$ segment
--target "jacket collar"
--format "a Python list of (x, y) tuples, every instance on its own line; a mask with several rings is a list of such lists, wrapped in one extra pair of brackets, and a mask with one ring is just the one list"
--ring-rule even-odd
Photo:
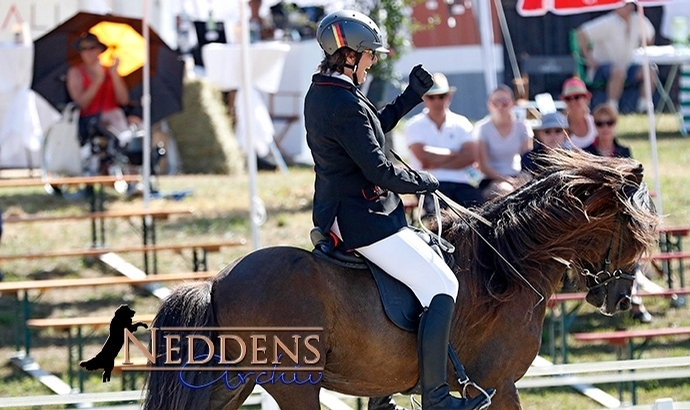
[(339, 87), (350, 90), (354, 94), (361, 100), (367, 104), (375, 113), (377, 110), (376, 106), (362, 93), (360, 89), (353, 84), (340, 78), (326, 75), (319, 73), (315, 73), (312, 78), (312, 84), (319, 86), (334, 86)]

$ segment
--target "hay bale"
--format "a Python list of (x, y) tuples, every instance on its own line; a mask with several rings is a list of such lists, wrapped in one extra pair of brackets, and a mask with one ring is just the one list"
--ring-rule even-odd
[(180, 156), (182, 172), (189, 174), (235, 174), (244, 172), (244, 157), (238, 146), (228, 114), (220, 92), (205, 79), (185, 79), (183, 98), (183, 111), (173, 115), (168, 118), (169, 127), (176, 140)]

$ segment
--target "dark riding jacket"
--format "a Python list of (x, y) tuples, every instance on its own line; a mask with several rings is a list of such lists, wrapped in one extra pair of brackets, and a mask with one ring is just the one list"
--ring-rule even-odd
[(353, 249), (374, 243), (397, 232), (407, 225), (402, 202), (398, 193), (422, 193), (437, 188), (438, 182), (426, 172), (415, 173), (396, 166), (386, 158), (384, 150), (385, 133), (392, 130), (399, 120), (421, 101), (421, 97), (409, 88), (380, 111), (366, 98), (356, 86), (342, 79), (315, 73), (305, 98), (304, 113), (307, 139), (315, 164), (316, 175), (313, 208), (313, 223), (325, 233), (329, 232), (336, 216), (346, 250)]

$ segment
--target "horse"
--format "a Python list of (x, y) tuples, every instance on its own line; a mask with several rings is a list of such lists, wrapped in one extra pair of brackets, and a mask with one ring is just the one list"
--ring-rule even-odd
[[(539, 351), (548, 299), (557, 291), (565, 274), (587, 294), (586, 300), (606, 315), (629, 309), (634, 267), (644, 253), (654, 244), (658, 219), (643, 180), (643, 165), (629, 159), (614, 159), (558, 150), (546, 156), (543, 167), (530, 182), (473, 210), (479, 218), (448, 212), (442, 217), (443, 238), (455, 246), (453, 269), (460, 283), (450, 340), (471, 379), (479, 386), (496, 388), (490, 409), (522, 409), (516, 383), (525, 373)], [(227, 266), (210, 281), (181, 285), (164, 301), (151, 327), (191, 327), (199, 330), (298, 327), (322, 328), (319, 350), (320, 377), (295, 377), (267, 383), (268, 373), (226, 372), (223, 378), (212, 372), (148, 372), (144, 410), (210, 409), (237, 410), (258, 383), (263, 386), (283, 410), (320, 410), (319, 393), (321, 387), (352, 396), (383, 397), (413, 391), (418, 382), (417, 335), (394, 325), (386, 315), (370, 271), (340, 266), (301, 248), (280, 245), (253, 251)], [(220, 346), (242, 358), (241, 348), (227, 339)], [(234, 366), (246, 366), (257, 363), (248, 356)], [(457, 380), (447, 380), (455, 392), (462, 388)], [(165, 365), (159, 353), (154, 366)]]

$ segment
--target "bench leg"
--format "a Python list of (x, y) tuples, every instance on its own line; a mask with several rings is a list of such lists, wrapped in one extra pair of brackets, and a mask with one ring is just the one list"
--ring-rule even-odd
[(198, 254), (198, 249), (193, 249), (193, 271), (195, 272), (204, 271), (208, 270), (207, 261), (207, 252), (205, 248), (201, 250), (202, 253), (200, 258)]
[(30, 313), (31, 307), (30, 305), (29, 294), (27, 290), (23, 290), (23, 299), (22, 303), (23, 307), (23, 313), (22, 318), (24, 322), (24, 343), (25, 353), (28, 357), (30, 353), (31, 337), (31, 331), (26, 324), (30, 317)]
[[(83, 359), (83, 342), (81, 326), (77, 326), (77, 359), (80, 363)], [(79, 378), (79, 392), (84, 392), (84, 371), (80, 366), (78, 370)]]
[(72, 345), (73, 347), (71, 329), (67, 329), (67, 351), (68, 377), (68, 381), (70, 388), (74, 388), (74, 374), (72, 365), (73, 363), (73, 358)]

